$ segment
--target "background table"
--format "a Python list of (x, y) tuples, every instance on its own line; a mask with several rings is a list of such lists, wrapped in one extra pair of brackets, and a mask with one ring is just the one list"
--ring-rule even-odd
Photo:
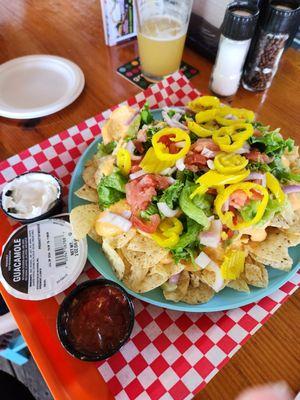
[[(28, 54), (54, 54), (68, 58), (79, 64), (85, 74), (86, 84), (84, 91), (78, 100), (66, 109), (45, 118), (26, 121), (19, 121), (0, 118), (0, 160), (4, 159), (115, 104), (137, 93), (139, 89), (118, 75), (115, 69), (137, 55), (137, 45), (135, 41), (111, 48), (105, 46), (103, 35), (99, 0), (53, 0), (49, 1), (31, 0), (0, 0), (0, 62)], [(234, 357), (197, 397), (198, 400), (231, 400), (243, 388), (253, 384), (285, 379), (296, 392), (300, 389), (300, 371), (299, 367), (300, 349), (299, 341), (300, 321), (300, 294), (298, 290), (276, 313)], [(274, 127), (281, 126), (283, 134), (293, 137), (300, 142), (299, 98), (300, 88), (299, 80), (300, 56), (295, 50), (289, 49), (284, 56), (271, 88), (262, 94), (254, 94), (241, 89), (233, 100), (234, 106), (242, 106), (255, 110), (260, 120)], [(191, 81), (201, 92), (208, 92), (208, 85), (212, 64), (189, 49), (185, 49), (184, 60), (201, 70), (200, 74)]]

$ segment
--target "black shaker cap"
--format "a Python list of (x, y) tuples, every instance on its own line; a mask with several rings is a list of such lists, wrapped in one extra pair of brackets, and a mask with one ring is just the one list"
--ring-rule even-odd
[(262, 25), (268, 32), (277, 33), (289, 33), (291, 28), (297, 23), (298, 25), (300, 21), (300, 5), (299, 1), (293, 0), (274, 0), (269, 3), (264, 20), (262, 21)]
[(259, 15), (259, 11), (257, 7), (253, 2), (247, 1), (235, 1), (228, 4), (225, 14), (223, 22), (221, 27), (221, 31), (224, 36), (231, 39), (240, 41), (249, 39), (253, 37)]

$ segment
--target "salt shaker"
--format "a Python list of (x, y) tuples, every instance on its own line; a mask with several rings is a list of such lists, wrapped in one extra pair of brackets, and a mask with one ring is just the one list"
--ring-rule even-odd
[(264, 18), (259, 22), (256, 36), (251, 46), (245, 65), (242, 83), (244, 88), (251, 91), (261, 91), (267, 89), (271, 84), (273, 78), (277, 71), (279, 62), (285, 47), (287, 41), (294, 30), (295, 24), (299, 24), (300, 12), (299, 2), (288, 0), (286, 1), (271, 1), (268, 6)]
[(227, 8), (221, 28), (221, 35), (216, 59), (211, 78), (210, 88), (216, 95), (225, 97), (234, 95), (238, 89), (245, 59), (248, 52), (251, 40), (253, 36), (258, 18), (259, 12), (258, 8), (252, 2), (237, 1), (229, 4)]

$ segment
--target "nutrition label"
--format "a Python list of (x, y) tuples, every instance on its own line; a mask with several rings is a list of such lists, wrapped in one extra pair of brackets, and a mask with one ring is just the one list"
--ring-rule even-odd
[(47, 298), (53, 296), (69, 287), (76, 279), (84, 267), (87, 256), (87, 245), (85, 240), (79, 241), (75, 240), (72, 233), (71, 226), (66, 220), (53, 218), (34, 223), (20, 228), (12, 234), (5, 246), (1, 260), (1, 281), (9, 292), (19, 298), (35, 300)]

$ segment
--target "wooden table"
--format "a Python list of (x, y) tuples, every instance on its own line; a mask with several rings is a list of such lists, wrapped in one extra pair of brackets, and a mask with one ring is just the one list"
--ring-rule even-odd
[[(85, 74), (86, 82), (85, 90), (78, 100), (64, 110), (45, 118), (28, 121), (19, 121), (0, 118), (0, 159), (4, 159), (41, 141), (139, 92), (137, 88), (116, 73), (116, 68), (137, 55), (137, 42), (132, 42), (111, 48), (105, 46), (103, 36), (101, 15), (99, 1), (75, 0), (53, 0), (49, 1), (31, 0), (0, 0), (0, 62), (29, 54), (54, 54), (68, 58), (79, 64)], [(196, 398), (200, 400), (232, 400), (242, 388), (254, 384), (278, 380), (286, 380), (295, 392), (300, 389), (300, 371), (299, 367), (300, 347), (299, 342), (300, 320), (300, 292), (298, 291), (233, 358)], [(284, 56), (271, 88), (266, 92), (258, 95), (241, 89), (233, 100), (234, 106), (242, 106), (255, 110), (260, 120), (274, 127), (281, 126), (284, 135), (292, 136), (300, 142), (299, 96), (300, 90), (299, 78), (300, 56), (295, 50), (289, 49)], [(191, 81), (201, 91), (208, 92), (208, 85), (212, 64), (189, 49), (185, 49), (184, 60), (200, 69), (200, 74)]]

